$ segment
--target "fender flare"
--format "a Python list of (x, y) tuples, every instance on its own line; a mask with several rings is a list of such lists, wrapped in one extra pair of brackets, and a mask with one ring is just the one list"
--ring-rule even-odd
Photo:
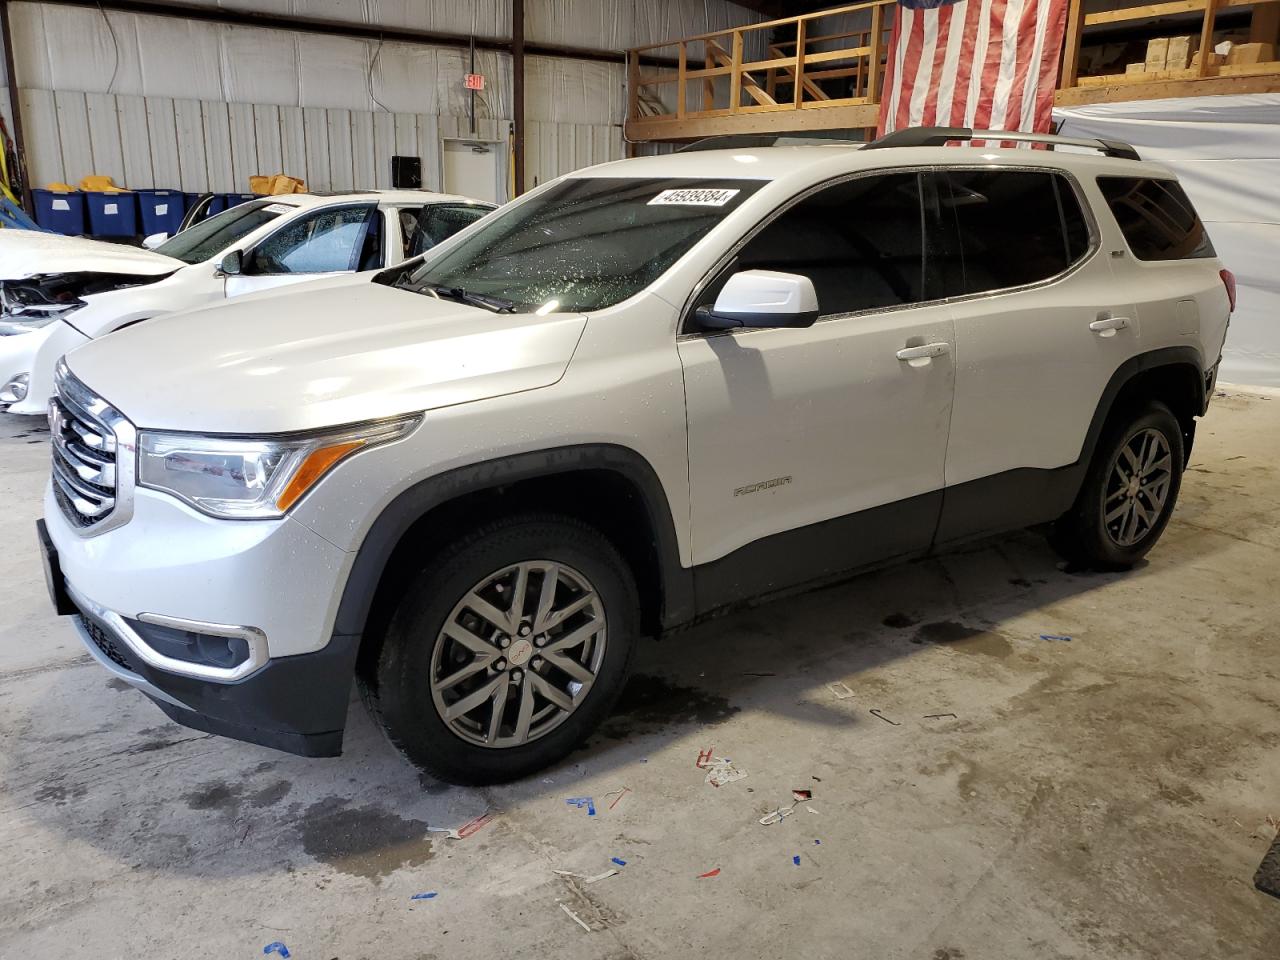
[(613, 444), (582, 444), (528, 452), (457, 468), (423, 480), (401, 492), (380, 512), (363, 539), (349, 573), (336, 612), (333, 630), (334, 636), (358, 636), (364, 632), (374, 597), (392, 554), (406, 532), (429, 511), (459, 497), (541, 477), (587, 470), (607, 470), (623, 476), (639, 493), (653, 531), (663, 595), (660, 618), (664, 629), (690, 620), (694, 615), (693, 573), (681, 564), (673, 517), (663, 485), (649, 462), (633, 449)]
[(1102, 431), (1115, 406), (1116, 400), (1127, 384), (1140, 374), (1162, 367), (1189, 366), (1195, 370), (1196, 394), (1194, 408), (1196, 415), (1203, 415), (1207, 407), (1206, 386), (1201, 352), (1191, 346), (1170, 346), (1144, 352), (1128, 359), (1115, 370), (1104, 389), (1090, 424), (1076, 465), (1085, 470), (1091, 461)]

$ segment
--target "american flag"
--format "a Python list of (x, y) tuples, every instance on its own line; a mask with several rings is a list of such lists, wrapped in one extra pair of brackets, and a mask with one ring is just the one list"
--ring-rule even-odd
[(885, 74), (879, 120), (879, 135), (908, 126), (948, 126), (1040, 132), (1050, 131), (1053, 95), (1063, 38), (1068, 0), (898, 0)]

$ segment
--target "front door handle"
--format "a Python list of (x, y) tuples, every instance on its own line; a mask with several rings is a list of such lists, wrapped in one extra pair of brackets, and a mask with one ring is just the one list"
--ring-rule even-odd
[(929, 364), (932, 358), (942, 356), (950, 353), (950, 344), (946, 342), (937, 342), (907, 347), (896, 352), (897, 360), (903, 361), (914, 367), (923, 366)]
[(1130, 319), (1126, 317), (1107, 317), (1098, 319), (1089, 323), (1089, 329), (1103, 337), (1114, 337), (1117, 330), (1129, 328), (1130, 324)]

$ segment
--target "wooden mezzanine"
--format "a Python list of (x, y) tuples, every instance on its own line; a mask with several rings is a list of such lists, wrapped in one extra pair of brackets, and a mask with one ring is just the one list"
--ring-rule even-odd
[[(628, 107), (625, 131), (628, 140), (686, 140), (721, 134), (875, 128), (896, 0), (866, 0), (857, 3), (628, 50)], [(1280, 29), (1280, 0), (1179, 0), (1095, 10), (1098, 0), (1071, 0), (1055, 104), (1066, 105), (1222, 94), (1280, 91), (1280, 61), (1216, 65), (1208, 56), (1186, 69), (1133, 74), (1106, 72), (1091, 74), (1082, 69), (1082, 49), (1098, 31), (1149, 27), (1153, 35), (1188, 34), (1199, 37), (1201, 50), (1212, 48), (1219, 17), (1251, 12), (1247, 38), (1275, 43)]]

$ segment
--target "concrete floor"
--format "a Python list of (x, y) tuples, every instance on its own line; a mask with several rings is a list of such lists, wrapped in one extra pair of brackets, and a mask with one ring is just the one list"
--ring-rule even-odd
[[(47, 605), (32, 529), (46, 472), (47, 440), (38, 423), (0, 417), (0, 621), (0, 958), (256, 957), (278, 940), (299, 960), (437, 958), (831, 957), (938, 960), (1017, 958), (1274, 958), (1280, 955), (1280, 902), (1253, 891), (1250, 879), (1274, 835), (1265, 818), (1280, 815), (1280, 401), (1228, 390), (1204, 422), (1174, 521), (1147, 564), (1127, 575), (1069, 574), (1033, 533), (743, 612), (647, 648), (624, 710), (573, 760), (525, 783), (478, 791), (419, 780), (353, 703), (345, 757), (313, 762), (184, 730), (91, 662)], [(694, 764), (704, 748), (732, 759), (749, 777), (717, 789)], [(776, 826), (757, 820), (791, 799), (792, 788), (813, 789), (813, 801)], [(427, 826), (455, 827), (488, 810), (496, 819), (464, 841), (427, 833)], [(617, 875), (587, 886), (552, 871), (595, 875), (625, 859)], [(565, 799), (593, 796), (595, 817)], [(854, 696), (837, 700), (827, 683), (844, 682)]]

